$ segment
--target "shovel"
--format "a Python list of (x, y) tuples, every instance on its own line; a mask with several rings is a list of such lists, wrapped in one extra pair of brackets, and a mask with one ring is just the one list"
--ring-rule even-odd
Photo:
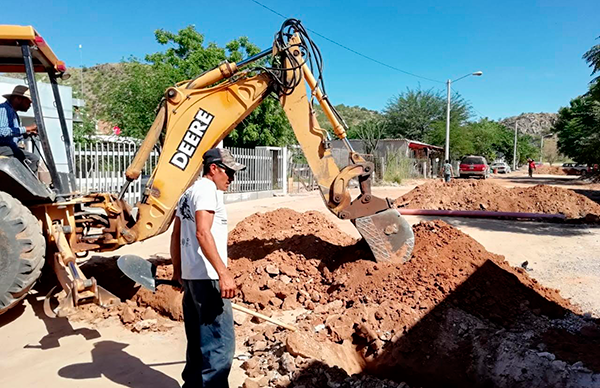
[(163, 284), (177, 288), (181, 288), (180, 284), (177, 280), (156, 279), (156, 266), (150, 262), (136, 255), (123, 255), (116, 261), (119, 268), (124, 274), (137, 283), (153, 292), (156, 292), (156, 286)]
[[(156, 266), (143, 258), (135, 255), (122, 255), (117, 261), (117, 265), (122, 272), (131, 279), (143, 287), (155, 292), (158, 285), (168, 285), (177, 288), (181, 288), (180, 284), (177, 280), (156, 279)], [(264, 320), (282, 327), (291, 331), (297, 331), (297, 328), (274, 319), (231, 302), (233, 309), (237, 310)]]

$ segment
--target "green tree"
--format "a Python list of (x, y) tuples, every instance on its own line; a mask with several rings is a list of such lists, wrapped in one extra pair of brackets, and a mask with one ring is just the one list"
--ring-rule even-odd
[(80, 108), (79, 112), (81, 118), (81, 122), (73, 122), (73, 141), (80, 143), (91, 142), (90, 138), (95, 132), (95, 121), (91, 117), (88, 112), (86, 108)]
[[(588, 64), (592, 69), (592, 76), (597, 73), (600, 73), (600, 44), (594, 46), (583, 55), (583, 58)], [(600, 75), (593, 79), (590, 83), (590, 89), (588, 93), (595, 101), (600, 101)], [(597, 38), (600, 39), (600, 37)]]
[[(257, 53), (261, 50), (244, 36), (227, 43), (224, 48), (212, 43), (205, 44), (205, 37), (196, 30), (194, 26), (189, 26), (174, 33), (160, 29), (155, 32), (156, 42), (168, 47), (163, 51), (147, 55), (143, 61), (132, 57), (124, 63), (121, 76), (109, 80), (110, 86), (100, 99), (101, 111), (101, 118), (122, 128), (124, 135), (141, 138), (146, 134), (154, 119), (157, 107), (166, 89), (176, 83), (194, 78), (224, 61), (238, 62), (244, 58)], [(226, 140), (226, 144), (231, 145), (252, 147), (258, 145), (281, 145), (289, 143), (293, 138), (290, 126), (282, 109), (272, 100), (268, 99), (236, 127), (230, 138)]]
[(570, 101), (570, 106), (559, 109), (559, 118), (554, 129), (558, 135), (558, 146), (560, 151), (577, 162), (582, 163), (598, 163), (600, 160), (600, 102), (596, 100), (591, 96), (580, 96)]
[[(452, 160), (458, 160), (467, 155), (478, 155), (483, 156), (490, 162), (497, 159), (503, 157), (509, 161), (512, 160), (514, 145), (514, 132), (497, 122), (484, 118), (477, 122), (460, 125), (451, 123), (450, 140), (450, 155)], [(539, 152), (534, 140), (530, 135), (524, 134), (519, 134), (517, 144), (517, 152), (519, 159), (519, 163), (523, 163), (529, 158), (537, 158)], [(433, 124), (433, 129), (428, 135), (426, 140), (432, 144), (442, 146), (445, 144), (445, 123), (441, 122), (437, 122)]]
[(296, 143), (295, 137), (285, 114), (278, 100), (274, 98), (267, 98), (244, 120), (243, 120), (229, 136), (224, 139), (225, 146), (247, 147), (251, 147), (268, 145), (273, 146), (283, 146)]
[(373, 154), (377, 148), (381, 139), (384, 137), (385, 131), (385, 124), (379, 119), (374, 118), (363, 122), (351, 128), (348, 132), (349, 137), (360, 139), (364, 141), (364, 154)]
[[(591, 47), (587, 52), (583, 54), (583, 59), (587, 62), (590, 67), (592, 67), (592, 71), (591, 75), (594, 75), (596, 73), (600, 73), (600, 44)], [(590, 81), (595, 84), (600, 83), (600, 75)], [(600, 35), (599, 37), (596, 39), (600, 39)]]
[[(447, 98), (441, 90), (430, 89), (426, 90), (419, 89), (415, 90), (408, 89), (389, 101), (384, 110), (388, 137), (397, 138), (408, 138), (414, 140), (422, 141), (426, 139), (428, 133), (434, 129), (434, 122), (445, 122), (446, 118)], [(451, 104), (450, 119), (451, 125), (463, 125), (471, 115), (471, 107), (457, 92), (451, 96)]]
[[(356, 134), (352, 129), (367, 121), (373, 120), (377, 120), (381, 121), (383, 117), (379, 112), (362, 107), (356, 106), (347, 106), (343, 104), (335, 105), (335, 108), (348, 126), (349, 128), (348, 138), (358, 138)], [(319, 103), (314, 104), (315, 111), (319, 125), (324, 129), (328, 130), (332, 137), (335, 138), (334, 132), (330, 123), (322, 109)]]

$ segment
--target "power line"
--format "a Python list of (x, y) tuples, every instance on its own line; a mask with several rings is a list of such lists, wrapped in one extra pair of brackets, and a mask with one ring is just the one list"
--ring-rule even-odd
[[(412, 73), (406, 71), (390, 65), (368, 56), (348, 47), (329, 38), (311, 29), (305, 28), (309, 31), (334, 44), (359, 56), (376, 63), (396, 71), (418, 78), (426, 80), (437, 83), (445, 83), (441, 81), (429, 78)], [(283, 18), (287, 19), (289, 18), (263, 4), (255, 0), (251, 0), (252, 2)]]

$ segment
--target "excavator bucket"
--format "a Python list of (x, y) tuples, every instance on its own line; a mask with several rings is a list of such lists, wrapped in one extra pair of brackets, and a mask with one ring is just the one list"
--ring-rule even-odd
[(410, 260), (414, 246), (414, 234), (411, 227), (396, 209), (391, 208), (373, 215), (356, 218), (354, 223), (359, 232), (368, 244), (377, 262), (382, 262), (403, 263)]

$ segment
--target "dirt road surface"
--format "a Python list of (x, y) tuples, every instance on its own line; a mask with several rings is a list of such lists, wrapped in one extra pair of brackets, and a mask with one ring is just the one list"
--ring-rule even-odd
[[(22, 306), (0, 316), (0, 337), (2, 341), (0, 352), (0, 386), (95, 387), (177, 387), (181, 382), (180, 374), (184, 364), (185, 338), (182, 325), (174, 322), (171, 330), (158, 333), (134, 333), (124, 328), (116, 318), (89, 323), (47, 318), (42, 313), (42, 295), (30, 294)], [(588, 225), (568, 225), (510, 221), (443, 218), (448, 223), (455, 226), (482, 244), (488, 251), (505, 256), (511, 265), (518, 266), (527, 261), (528, 274), (545, 286), (559, 289), (563, 297), (569, 298), (584, 310), (600, 318), (600, 227)], [(298, 211), (321, 210), (346, 233), (358, 238), (358, 234), (351, 224), (326, 213), (320, 197), (316, 192), (308, 195), (272, 198), (227, 205), (230, 229), (250, 214), (286, 207)], [(519, 173), (491, 180), (506, 187), (550, 184), (572, 189), (591, 198), (597, 198), (598, 188), (584, 184), (570, 176), (535, 176), (531, 178)], [(147, 241), (123, 248), (111, 255), (133, 253), (143, 256), (158, 255), (168, 257), (169, 233)], [(375, 188), (374, 195), (397, 198), (413, 189), (415, 184), (397, 187)], [(239, 366), (242, 362), (236, 359), (230, 381), (232, 387), (240, 386), (246, 378)], [(406, 217), (412, 225), (427, 217)]]

